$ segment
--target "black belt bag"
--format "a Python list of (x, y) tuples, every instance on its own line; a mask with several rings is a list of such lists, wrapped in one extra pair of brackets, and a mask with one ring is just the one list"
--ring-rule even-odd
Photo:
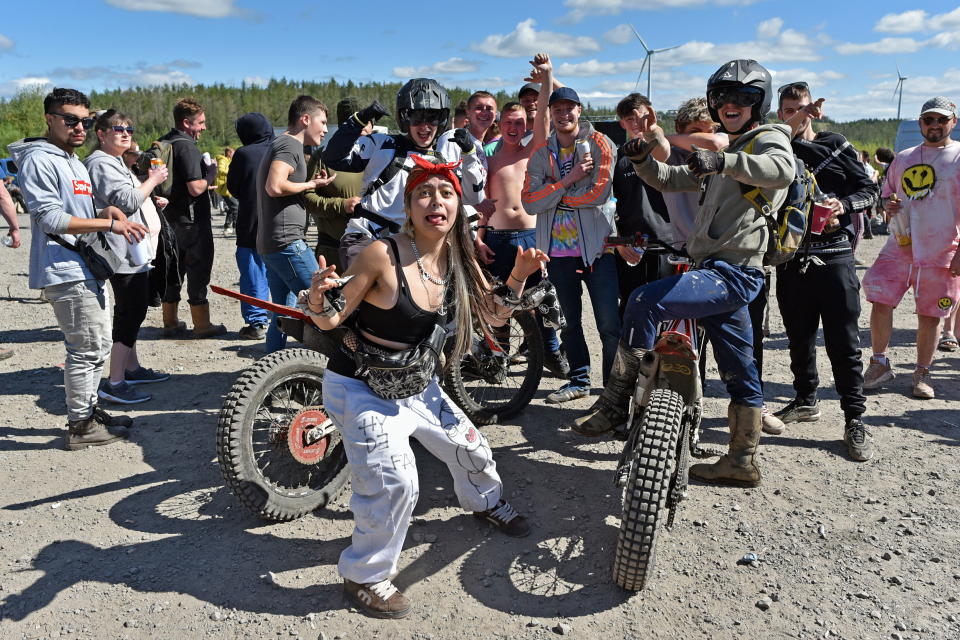
[(103, 232), (94, 232), (78, 236), (76, 241), (73, 245), (57, 235), (48, 233), (49, 237), (65, 248), (77, 253), (94, 278), (105, 281), (114, 275), (122, 263), (124, 257), (116, 253)]
[(439, 369), (440, 357), (447, 335), (445, 327), (437, 322), (429, 336), (414, 347), (401, 351), (392, 351), (362, 339), (357, 340), (356, 349), (347, 353), (354, 358), (357, 368), (355, 375), (365, 381), (371, 390), (379, 397), (392, 400), (411, 397), (424, 391)]

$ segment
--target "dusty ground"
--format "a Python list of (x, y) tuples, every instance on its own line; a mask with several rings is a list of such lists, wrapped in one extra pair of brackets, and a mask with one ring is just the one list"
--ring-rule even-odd
[[(226, 637), (373, 638), (548, 638), (561, 633), (583, 638), (674, 637), (739, 638), (960, 638), (960, 552), (957, 457), (960, 440), (960, 356), (940, 357), (932, 370), (939, 398), (921, 402), (908, 396), (915, 322), (911, 303), (898, 310), (892, 353), (898, 376), (886, 391), (870, 395), (867, 421), (875, 433), (880, 456), (864, 465), (846, 460), (839, 407), (821, 351), (823, 419), (763, 440), (760, 458), (765, 483), (752, 492), (694, 485), (673, 529), (662, 536), (656, 581), (641, 594), (628, 594), (611, 585), (610, 568), (620, 509), (611, 478), (618, 444), (586, 442), (563, 426), (590, 403), (585, 399), (558, 409), (542, 402), (558, 381), (546, 379), (534, 403), (510, 424), (485, 427), (513, 502), (529, 515), (536, 529), (530, 538), (515, 541), (493, 533), (456, 508), (450, 480), (440, 464), (420, 449), (421, 499), (396, 581), (416, 602), (414, 615), (402, 622), (375, 621), (344, 608), (335, 566), (352, 528), (346, 493), (330, 508), (294, 522), (273, 525), (253, 519), (223, 487), (215, 457), (214, 432), (222, 398), (238, 374), (263, 352), (260, 345), (238, 340), (239, 309), (233, 301), (213, 296), (213, 315), (233, 331), (223, 339), (173, 342), (159, 339), (160, 311), (151, 309), (139, 342), (144, 363), (175, 373), (172, 380), (149, 389), (156, 397), (132, 411), (138, 422), (128, 443), (73, 453), (62, 450), (65, 418), (62, 384), (63, 345), (51, 311), (26, 284), (28, 248), (1, 250), (3, 341), (16, 348), (17, 356), (0, 363), (3, 410), (0, 420), (0, 635), (4, 638), (171, 638)], [(767, 349), (767, 400), (775, 408), (792, 398), (782, 325), (774, 313)], [(708, 443), (725, 442), (723, 393), (712, 367), (704, 435)], [(237, 285), (232, 238), (217, 239), (215, 284)], [(883, 240), (867, 241), (862, 258), (871, 260)], [(737, 565), (747, 551), (760, 555), (757, 567)], [(862, 336), (868, 342), (867, 312), (861, 318)], [(756, 605), (765, 596), (771, 601), (766, 611)]]

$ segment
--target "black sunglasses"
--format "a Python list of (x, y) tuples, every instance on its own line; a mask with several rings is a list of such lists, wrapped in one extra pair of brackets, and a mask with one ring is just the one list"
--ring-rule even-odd
[(946, 116), (941, 116), (937, 117), (933, 116), (923, 116), (921, 120), (925, 126), (931, 126), (937, 123), (941, 125), (945, 125), (949, 123), (952, 119), (952, 117)]
[(134, 133), (134, 127), (130, 126), (125, 127), (120, 125), (114, 125), (109, 128), (113, 131), (117, 133), (121, 133), (125, 132), (131, 135)]
[(74, 115), (58, 113), (56, 112), (50, 112), (50, 115), (54, 115), (61, 118), (67, 128), (74, 128), (79, 124), (81, 124), (84, 130), (89, 130), (95, 125), (95, 118), (91, 117), (84, 118), (80, 118)]
[(801, 92), (805, 92), (809, 94), (810, 90), (808, 83), (802, 81), (798, 82), (794, 82), (783, 85), (778, 88), (778, 95), (791, 88), (795, 88)]
[(717, 109), (726, 104), (732, 104), (738, 107), (754, 106), (760, 103), (763, 98), (763, 91), (755, 87), (731, 87), (727, 88), (722, 88), (711, 91), (708, 95), (708, 100), (709, 104), (712, 108)]

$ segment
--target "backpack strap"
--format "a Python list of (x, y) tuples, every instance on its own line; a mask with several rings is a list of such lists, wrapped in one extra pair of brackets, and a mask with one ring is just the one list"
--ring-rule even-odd
[[(401, 171), (409, 172), (410, 168), (406, 166), (407, 154), (415, 148), (406, 135), (393, 136), (395, 143), (394, 157), (391, 161), (383, 170), (377, 178), (368, 185), (363, 194), (367, 196), (373, 193), (389, 182)], [(418, 152), (422, 155), (433, 156), (437, 156), (436, 152), (432, 150)]]
[(846, 139), (843, 144), (839, 146), (825, 159), (814, 169), (810, 172), (815, 176), (823, 169), (827, 166), (845, 150), (851, 144)]

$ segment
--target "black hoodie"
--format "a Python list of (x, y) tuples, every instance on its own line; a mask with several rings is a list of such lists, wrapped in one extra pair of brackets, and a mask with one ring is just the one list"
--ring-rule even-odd
[(242, 116), (236, 122), (236, 132), (244, 145), (236, 151), (231, 161), (227, 177), (227, 189), (237, 198), (239, 205), (236, 223), (236, 246), (256, 249), (257, 223), (258, 219), (256, 179), (258, 168), (274, 137), (273, 127), (265, 115), (253, 111)]

